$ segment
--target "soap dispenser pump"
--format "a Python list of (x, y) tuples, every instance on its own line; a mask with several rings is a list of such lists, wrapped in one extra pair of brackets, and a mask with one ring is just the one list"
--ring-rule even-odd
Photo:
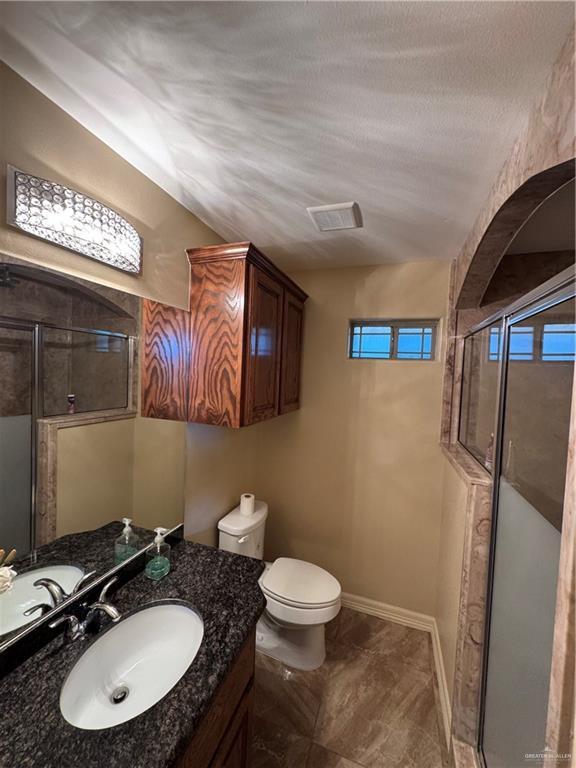
[(154, 529), (156, 534), (154, 541), (146, 553), (147, 563), (145, 569), (145, 575), (152, 580), (159, 580), (166, 576), (170, 570), (170, 545), (163, 540), (168, 531), (166, 528), (159, 527)]
[(120, 536), (116, 539), (114, 547), (114, 558), (115, 564), (121, 563), (137, 553), (140, 547), (138, 536), (134, 532), (131, 527), (132, 520), (128, 518), (123, 518), (124, 528)]

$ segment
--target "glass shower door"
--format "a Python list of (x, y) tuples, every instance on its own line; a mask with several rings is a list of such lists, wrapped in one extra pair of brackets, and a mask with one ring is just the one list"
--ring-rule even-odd
[(487, 768), (522, 768), (543, 766), (552, 653), (557, 580), (559, 561), (575, 351), (575, 303), (563, 295), (563, 300), (509, 322), (509, 339), (515, 333), (523, 336), (522, 354), (515, 354), (514, 345), (508, 344), (504, 382), (501, 453), (495, 536), (484, 705), (482, 748)]
[(15, 325), (0, 324), (0, 547), (8, 552), (14, 547), (20, 556), (28, 553), (32, 546), (33, 460), (32, 453), (34, 357), (33, 330)]

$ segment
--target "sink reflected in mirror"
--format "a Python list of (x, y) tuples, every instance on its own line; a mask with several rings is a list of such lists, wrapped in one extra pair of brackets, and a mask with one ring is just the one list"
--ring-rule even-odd
[[(43, 614), (40, 606), (46, 605), (50, 610), (53, 606), (53, 601), (47, 589), (42, 586), (35, 586), (35, 582), (41, 579), (50, 579), (57, 583), (65, 593), (70, 594), (84, 575), (84, 570), (74, 565), (51, 565), (33, 569), (17, 575), (10, 590), (0, 597), (0, 635), (8, 634), (37, 620)], [(38, 609), (32, 612), (34, 608)]]
[(192, 606), (182, 601), (161, 601), (137, 609), (103, 631), (84, 652), (70, 672), (62, 688), (60, 699), (60, 707), (63, 717), (72, 725), (83, 730), (97, 730), (109, 728), (137, 717), (157, 703), (177, 684), (195, 659), (202, 642), (204, 631), (203, 620)]

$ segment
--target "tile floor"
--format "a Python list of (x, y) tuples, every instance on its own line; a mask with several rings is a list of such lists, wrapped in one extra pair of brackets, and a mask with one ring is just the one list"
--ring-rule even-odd
[(251, 768), (442, 768), (445, 761), (445, 750), (436, 698), (431, 642), (429, 634), (343, 608), (339, 615), (327, 628), (327, 660), (321, 668), (313, 672), (303, 672), (290, 669), (262, 654), (257, 654), (254, 730)]

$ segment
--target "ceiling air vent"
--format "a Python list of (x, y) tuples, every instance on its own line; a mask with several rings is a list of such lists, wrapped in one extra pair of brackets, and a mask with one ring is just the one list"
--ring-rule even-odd
[(361, 213), (359, 205), (355, 202), (347, 202), (338, 204), (310, 207), (306, 209), (319, 231), (327, 231), (358, 228), (363, 226)]

